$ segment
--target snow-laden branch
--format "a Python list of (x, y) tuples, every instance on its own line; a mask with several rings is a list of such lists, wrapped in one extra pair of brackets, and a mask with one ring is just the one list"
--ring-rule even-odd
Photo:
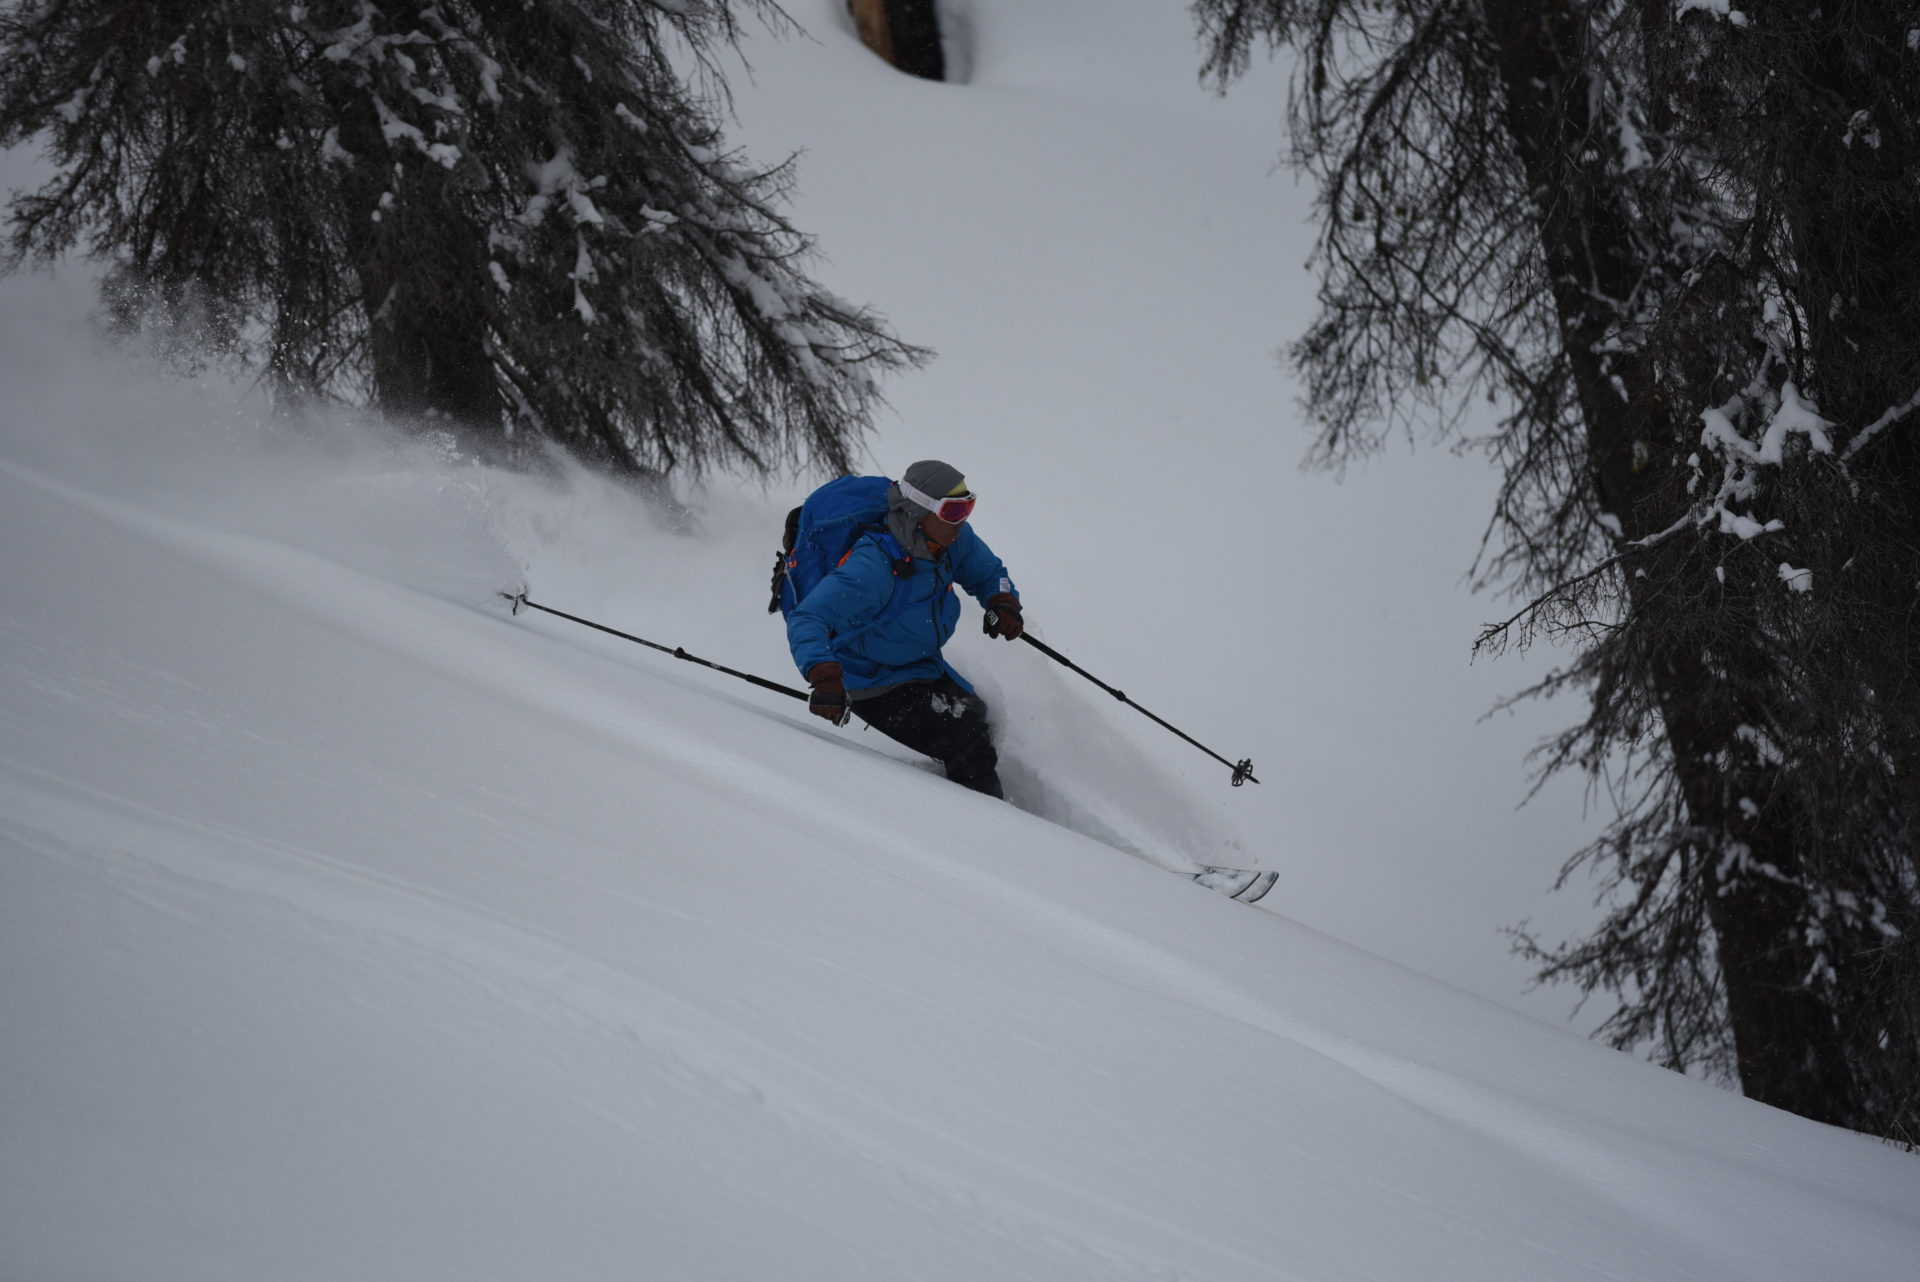
[(1920, 407), (1920, 390), (1906, 401), (1889, 408), (1881, 417), (1860, 432), (1841, 455), (1841, 462), (1848, 462), (1879, 434), (1899, 420)]

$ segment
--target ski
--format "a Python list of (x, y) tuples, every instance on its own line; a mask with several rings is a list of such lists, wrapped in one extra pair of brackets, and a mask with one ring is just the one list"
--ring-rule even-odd
[(1239, 869), (1219, 866), (1203, 866), (1200, 871), (1188, 875), (1191, 880), (1243, 903), (1254, 904), (1264, 898), (1277, 882), (1278, 872)]

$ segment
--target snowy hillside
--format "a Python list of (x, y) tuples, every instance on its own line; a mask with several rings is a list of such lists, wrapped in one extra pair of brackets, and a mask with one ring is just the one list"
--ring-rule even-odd
[(598, 499), (533, 490), (417, 451), (283, 459), (260, 503), (343, 523), (335, 555), (91, 497), (9, 462), (0, 468), (6, 741), (0, 760), (0, 1018), (9, 1032), (0, 1080), (0, 1274), (12, 1278), (1486, 1278), (1897, 1278), (1920, 1247), (1920, 1167), (1910, 1157), (1683, 1080), (1390, 965), (836, 736), (787, 708), (567, 625), (509, 618), (474, 591), (421, 591), (419, 577), (478, 590), (506, 545), (490, 519), (563, 520)]
[[(71, 1280), (968, 1279), (1905, 1279), (1920, 1249), (1920, 1162), (1645, 1065), (1388, 960), (1460, 955), (1450, 936), (1511, 920), (1518, 852), (1551, 869), (1577, 822), (1508, 816), (1523, 725), (1467, 750), (1475, 713), (1519, 675), (1458, 669), (1476, 607), (1448, 591), (1479, 513), (1461, 473), (1390, 468), (1343, 489), (1292, 472), (1300, 446), (1266, 350), (1286, 334), (1288, 247), (1265, 245), (1293, 192), (1263, 172), (1273, 105), (1220, 104), (1193, 91), (1179, 5), (1087, 25), (1094, 0), (972, 0), (971, 86), (904, 83), (851, 44), (832, 2), (792, 5), (814, 40), (754, 45), (739, 138), (762, 155), (806, 143), (800, 221), (826, 238), (835, 288), (878, 303), (944, 359), (892, 393), (902, 420), (874, 445), (877, 471), (935, 452), (963, 465), (982, 492), (981, 527), (1016, 568), (1040, 633), (1233, 756), (1252, 754), (1266, 783), (1249, 788), (1033, 653), (963, 632), (954, 658), (1004, 711), (1010, 806), (959, 790), (875, 735), (829, 728), (795, 703), (554, 618), (506, 612), (501, 587), (790, 683), (779, 627), (761, 614), (769, 534), (793, 492), (715, 479), (680, 528), (592, 477), (526, 478), (483, 467), (444, 443), (339, 423), (311, 432), (276, 424), (242, 382), (169, 378), (94, 350), (77, 272), (0, 289), (0, 1280)], [(1221, 855), (1286, 871), (1262, 909), (1234, 904), (1167, 871)], [(944, 136), (945, 158), (908, 162), (896, 131)], [(1446, 976), (1490, 989), (1514, 970)]]

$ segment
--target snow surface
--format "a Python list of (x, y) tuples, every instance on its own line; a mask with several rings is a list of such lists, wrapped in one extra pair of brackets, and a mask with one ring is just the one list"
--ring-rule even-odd
[[(75, 273), (0, 285), (0, 1273), (3, 1279), (321, 1279), (1889, 1279), (1910, 1277), (1920, 1240), (1920, 1165), (1910, 1156), (1644, 1065), (1297, 923), (1304, 909), (1393, 943), (1425, 915), (1502, 911), (1475, 889), (1512, 881), (1471, 856), (1522, 845), (1505, 823), (1516, 738), (1464, 752), (1478, 707), (1515, 672), (1461, 674), (1446, 631), (1477, 615), (1446, 596), (1479, 495), (1433, 459), (1338, 489), (1291, 472), (1301, 444), (1266, 353), (1302, 305), (1280, 286), (1285, 183), (1263, 177), (1271, 114), (1196, 93), (1179, 6), (968, 4), (970, 86), (910, 83), (871, 63), (827, 0), (791, 7), (817, 40), (755, 46), (740, 131), (761, 155), (815, 130), (799, 221), (830, 238), (832, 285), (882, 304), (945, 359), (896, 389), (880, 467), (939, 452), (966, 467), (1046, 638), (1262, 774), (1249, 788), (1033, 653), (964, 632), (955, 656), (1003, 710), (1011, 807), (961, 791), (877, 736), (830, 729), (791, 702), (554, 618), (505, 612), (501, 587), (781, 680), (794, 679), (757, 597), (786, 491), (715, 480), (683, 519), (584, 474), (535, 480), (482, 466), (443, 441), (338, 422), (300, 431), (272, 419), (243, 382), (169, 378), (94, 350)], [(1163, 870), (1222, 855), (1285, 870), (1267, 906), (1240, 906)], [(944, 131), (945, 160), (903, 160), (914, 129)], [(918, 239), (888, 245), (885, 214), (847, 191), (908, 217)]]

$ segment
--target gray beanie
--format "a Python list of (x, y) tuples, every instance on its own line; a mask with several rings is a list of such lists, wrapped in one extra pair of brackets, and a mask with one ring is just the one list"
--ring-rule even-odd
[[(911, 464), (902, 477), (906, 484), (924, 495), (939, 499), (966, 488), (965, 477), (959, 470), (940, 460), (923, 460)], [(919, 514), (924, 515), (933, 509), (913, 503)]]
[[(889, 488), (888, 528), (909, 556), (924, 560), (933, 560), (933, 554), (919, 528), (919, 521), (932, 510), (904, 496), (897, 482)], [(923, 460), (909, 465), (902, 478), (908, 486), (931, 498), (939, 499), (966, 487), (965, 477), (959, 470), (940, 460)]]

